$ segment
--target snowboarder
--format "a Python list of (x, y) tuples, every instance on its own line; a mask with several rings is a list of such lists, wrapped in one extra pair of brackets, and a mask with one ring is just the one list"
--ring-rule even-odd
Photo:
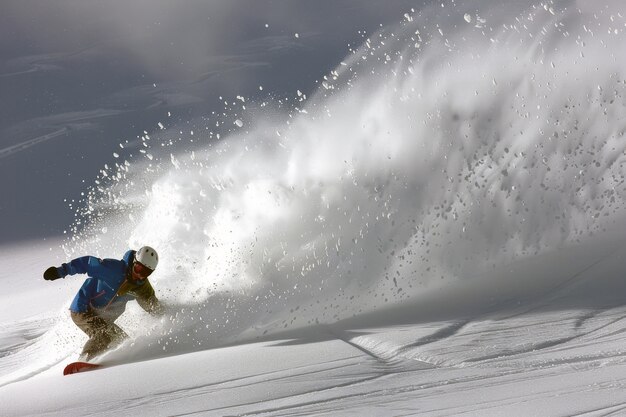
[(143, 309), (154, 316), (163, 315), (163, 307), (155, 295), (154, 290), (147, 278), (155, 269), (158, 262), (158, 254), (152, 247), (144, 246), (137, 251), (128, 250), (121, 260), (113, 259), (101, 259), (90, 256), (80, 257), (58, 267), (49, 267), (43, 274), (44, 279), (50, 281), (76, 274), (88, 274), (87, 278), (71, 303), (70, 312), (72, 320), (89, 337), (80, 356), (80, 360), (88, 362), (98, 355), (119, 344), (128, 335), (113, 322), (124, 312), (127, 302), (134, 297)]

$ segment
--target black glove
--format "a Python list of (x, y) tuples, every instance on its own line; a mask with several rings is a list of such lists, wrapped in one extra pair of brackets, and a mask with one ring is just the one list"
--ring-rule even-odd
[(51, 266), (44, 272), (43, 276), (45, 280), (49, 280), (52, 281), (61, 278), (61, 274), (60, 276), (57, 267)]

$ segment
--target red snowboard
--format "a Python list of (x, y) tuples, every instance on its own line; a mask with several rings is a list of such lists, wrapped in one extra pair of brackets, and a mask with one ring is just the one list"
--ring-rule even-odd
[(68, 375), (76, 373), (88, 371), (100, 368), (103, 365), (84, 362), (73, 362), (66, 366), (63, 372), (63, 375)]

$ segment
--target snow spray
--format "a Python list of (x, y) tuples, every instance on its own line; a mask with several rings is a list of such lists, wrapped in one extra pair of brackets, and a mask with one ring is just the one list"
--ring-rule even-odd
[(259, 334), (328, 323), (419, 299), (454, 282), (475, 279), (491, 269), (584, 242), (607, 231), (623, 232), (626, 190), (624, 182), (626, 111), (626, 63), (622, 54), (626, 19), (620, 2), (553, 1), (549, 2), (446, 2), (406, 13), (398, 25), (363, 36), (363, 42), (319, 82), (319, 89), (309, 98), (299, 91), (288, 99), (228, 99), (224, 114), (193, 121), (194, 131), (164, 122), (154, 133), (146, 133), (135, 143), (125, 143), (114, 165), (105, 167), (78, 212), (74, 233), (66, 246), (71, 255), (97, 250), (109, 257), (114, 246), (121, 254), (126, 246), (149, 244), (159, 249), (162, 260), (153, 284), (165, 302), (185, 307), (176, 313), (175, 338), (188, 348), (225, 335)]

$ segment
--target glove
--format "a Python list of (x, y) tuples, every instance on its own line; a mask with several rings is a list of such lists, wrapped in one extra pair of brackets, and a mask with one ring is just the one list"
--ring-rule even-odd
[(57, 268), (53, 266), (52, 266), (47, 269), (46, 270), (43, 274), (44, 279), (47, 280), (52, 281), (61, 278), (61, 276), (59, 273)]

